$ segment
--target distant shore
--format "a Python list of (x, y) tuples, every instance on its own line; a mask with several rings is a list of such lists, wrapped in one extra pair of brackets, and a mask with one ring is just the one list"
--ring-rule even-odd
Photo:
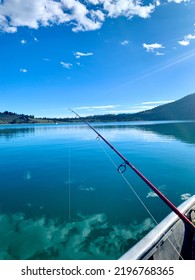
[[(189, 121), (191, 120), (195, 120), (195, 93), (193, 93), (173, 102), (164, 105), (158, 106), (152, 109), (132, 114), (128, 113), (113, 114), (95, 115), (83, 117), (81, 118), (88, 122), (114, 122), (147, 121), (158, 121), (181, 120)], [(67, 118), (38, 118), (33, 115), (18, 114), (16, 113), (6, 111), (0, 114), (0, 124), (51, 124), (60, 123), (58, 124), (66, 123), (70, 123), (81, 122), (77, 117), (71, 118), (65, 117)]]

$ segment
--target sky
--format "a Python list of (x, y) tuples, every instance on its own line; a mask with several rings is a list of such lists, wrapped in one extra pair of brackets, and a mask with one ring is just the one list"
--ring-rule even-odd
[(32, 115), (39, 117), (73, 117), (68, 108), (75, 110), (82, 116), (100, 114), (133, 113), (149, 109), (178, 99), (195, 92), (195, 0), (149, 0), (143, 1), (137, 0), (5, 0), (0, 0), (0, 112), (7, 111)]

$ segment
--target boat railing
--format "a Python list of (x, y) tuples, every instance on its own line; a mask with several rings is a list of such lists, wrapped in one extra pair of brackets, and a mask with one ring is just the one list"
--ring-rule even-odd
[[(150, 260), (167, 259), (169, 260), (174, 259), (191, 259), (192, 254), (191, 250), (193, 234), (190, 230), (174, 212), (172, 212), (164, 219), (154, 228), (142, 239), (123, 255), (120, 258), (120, 260), (129, 260), (152, 259)], [(194, 195), (181, 204), (178, 208), (179, 211), (184, 214), (190, 219), (192, 214), (195, 216), (195, 195)]]

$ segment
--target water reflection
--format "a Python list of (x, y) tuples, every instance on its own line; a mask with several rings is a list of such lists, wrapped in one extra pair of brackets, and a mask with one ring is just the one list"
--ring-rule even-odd
[[(156, 142), (160, 141), (161, 142), (177, 140), (181, 141), (186, 143), (195, 144), (195, 122), (141, 122), (143, 123), (136, 122), (126, 123), (92, 124), (96, 129), (106, 137), (109, 141), (134, 140), (138, 140)], [(95, 137), (94, 132), (89, 129), (86, 125), (76, 125), (71, 127), (64, 127), (65, 130), (66, 128), (66, 132), (70, 137), (74, 137), (85, 140), (88, 140)]]
[(4, 139), (9, 140), (13, 138), (16, 138), (17, 136), (24, 137), (27, 135), (25, 134), (34, 135), (35, 131), (35, 128), (33, 127), (24, 127), (20, 126), (22, 127), (12, 127), (8, 128), (4, 127), (6, 128), (1, 127), (0, 130), (0, 138)]
[[(148, 142), (160, 142), (173, 141), (178, 140), (186, 143), (195, 144), (195, 122), (149, 122), (145, 123), (128, 123), (98, 124), (94, 124), (95, 128), (105, 137), (110, 141), (114, 141), (140, 140)], [(94, 137), (95, 139), (94, 132), (89, 129), (85, 126), (75, 126), (69, 131), (69, 135), (75, 135), (75, 137), (85, 140), (90, 139)]]
[[(120, 141), (125, 139), (134, 140), (142, 139), (144, 141), (152, 141), (169, 141), (177, 139), (183, 142), (194, 144), (195, 142), (195, 122), (128, 122), (124, 123), (97, 123), (91, 124), (110, 141)], [(67, 137), (82, 140), (89, 140), (95, 137), (94, 132), (89, 129), (85, 124), (71, 124), (67, 125), (61, 124), (63, 125), (25, 125), (3, 126), (0, 127), (0, 138), (4, 139), (9, 140), (18, 136), (23, 137), (26, 135), (37, 135), (35, 136), (46, 135), (52, 137), (58, 137), (62, 136), (67, 139)]]
[(88, 216), (80, 216), (76, 221), (72, 221), (67, 223), (61, 224), (56, 219), (46, 219), (45, 217), (41, 217), (33, 219), (27, 219), (24, 214), (18, 213), (13, 214), (0, 214), (0, 259), (5, 259), (9, 260), (16, 259), (18, 260), (23, 259), (80, 259), (114, 259), (124, 253), (129, 248), (129, 244), (133, 242), (134, 243), (145, 233), (153, 227), (154, 225), (150, 218), (146, 218), (142, 223), (134, 223), (127, 225), (113, 225), (109, 224), (106, 214), (100, 213)]
[(181, 123), (178, 122), (174, 123), (166, 123), (159, 125), (160, 124), (147, 125), (141, 126), (137, 126), (137, 128), (142, 130), (143, 131), (152, 132), (158, 135), (161, 135), (170, 137), (174, 137), (174, 139), (176, 139), (186, 143), (195, 144), (195, 122), (185, 122)]
[[(126, 183), (122, 181), (115, 169), (110, 166), (110, 161), (105, 160), (105, 155), (95, 141), (88, 141), (97, 137), (86, 125), (76, 125), (32, 125), (0, 126), (0, 139), (5, 142), (11, 139), (7, 145), (1, 145), (0, 170), (1, 183), (0, 194), (0, 259), (115, 259), (121, 255), (147, 232), (154, 225), (141, 207), (137, 207), (137, 201), (129, 192)], [(128, 123), (94, 124), (100, 133), (111, 142), (119, 142), (116, 146), (140, 168), (147, 177), (152, 179), (162, 192), (179, 203), (194, 193), (194, 148), (189, 145), (175, 145), (176, 139), (187, 143), (195, 143), (195, 123), (156, 123)], [(149, 204), (159, 220), (166, 215), (166, 210), (160, 206), (155, 194), (148, 189), (144, 189), (138, 179), (128, 172), (127, 177), (144, 201)], [(69, 215), (70, 208), (72, 220), (67, 222)], [(170, 145), (164, 142), (171, 141)], [(78, 211), (83, 215), (77, 215)]]

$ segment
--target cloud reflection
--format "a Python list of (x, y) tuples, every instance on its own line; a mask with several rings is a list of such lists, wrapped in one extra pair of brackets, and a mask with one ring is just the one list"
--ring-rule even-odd
[(151, 198), (158, 197), (158, 196), (155, 192), (151, 191), (147, 194), (146, 198)]
[(181, 196), (181, 200), (186, 200), (192, 196), (190, 193), (183, 193), (185, 194), (181, 194), (180, 198)]
[(113, 259), (117, 258), (130, 246), (130, 242), (135, 241), (142, 237), (143, 233), (152, 228), (153, 224), (150, 218), (145, 219), (141, 224), (135, 222), (126, 226), (122, 225), (112, 225), (108, 222), (107, 217), (104, 213), (96, 214), (88, 216), (78, 216), (78, 220), (62, 224), (61, 224), (54, 219), (47, 220), (43, 217), (35, 219), (25, 218), (24, 214), (19, 213), (15, 214), (0, 214), (0, 259), (84, 259)]

